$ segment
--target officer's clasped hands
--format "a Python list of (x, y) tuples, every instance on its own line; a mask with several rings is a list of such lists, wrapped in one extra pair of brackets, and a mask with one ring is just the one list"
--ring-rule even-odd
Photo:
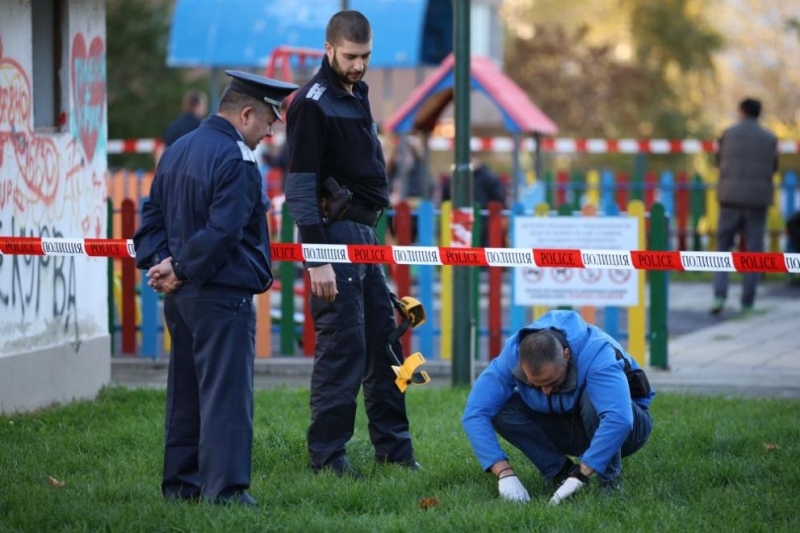
[(182, 285), (182, 281), (178, 279), (173, 270), (172, 265), (172, 258), (168, 257), (152, 267), (147, 271), (146, 275), (149, 279), (147, 284), (156, 292), (168, 294), (175, 291)]

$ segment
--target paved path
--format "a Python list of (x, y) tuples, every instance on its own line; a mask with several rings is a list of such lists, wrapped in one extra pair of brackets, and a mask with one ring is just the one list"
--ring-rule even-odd
[[(756, 313), (743, 317), (738, 310), (740, 287), (732, 283), (727, 309), (717, 318), (707, 313), (712, 299), (710, 284), (702, 283), (671, 282), (669, 293), (669, 317), (668, 370), (650, 368), (647, 373), (656, 389), (663, 391), (740, 396), (800, 398), (800, 286), (790, 286), (787, 281), (761, 284), (756, 302)], [(308, 387), (311, 364), (310, 358), (286, 358), (260, 359), (256, 362), (256, 387)], [(114, 358), (112, 364), (112, 382), (131, 387), (164, 387), (166, 383), (166, 362), (129, 358)], [(432, 375), (434, 387), (450, 385), (450, 362), (429, 360), (424, 368)], [(477, 362), (476, 372), (486, 364)]]

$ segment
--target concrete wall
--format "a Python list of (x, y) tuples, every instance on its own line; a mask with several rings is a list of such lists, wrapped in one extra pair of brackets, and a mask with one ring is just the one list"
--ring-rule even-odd
[[(105, 172), (107, 155), (105, 9), (103, 0), (75, 0), (32, 3), (28, 0), (5, 0), (0, 3), (0, 236), (21, 236), (75, 238), (103, 238), (106, 234)], [(108, 324), (107, 259), (85, 257), (0, 255), (0, 412), (28, 409), (77, 398), (91, 398), (109, 381), (110, 367)]]

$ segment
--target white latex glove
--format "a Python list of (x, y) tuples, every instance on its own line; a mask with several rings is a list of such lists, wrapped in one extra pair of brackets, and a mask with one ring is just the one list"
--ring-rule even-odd
[(498, 483), (499, 493), (501, 497), (507, 501), (518, 502), (529, 502), (530, 500), (529, 494), (516, 475), (510, 475), (499, 479)]
[(575, 477), (569, 477), (561, 485), (549, 501), (550, 505), (557, 505), (577, 492), (583, 487), (585, 483)]

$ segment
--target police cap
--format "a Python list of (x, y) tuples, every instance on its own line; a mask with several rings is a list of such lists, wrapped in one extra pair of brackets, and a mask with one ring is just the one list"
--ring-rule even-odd
[(298, 85), (268, 78), (263, 76), (236, 70), (226, 70), (225, 73), (232, 78), (230, 85), (230, 89), (250, 96), (263, 101), (271, 106), (278, 120), (282, 120), (280, 109), (281, 104), (284, 98), (285, 98), (299, 87)]

